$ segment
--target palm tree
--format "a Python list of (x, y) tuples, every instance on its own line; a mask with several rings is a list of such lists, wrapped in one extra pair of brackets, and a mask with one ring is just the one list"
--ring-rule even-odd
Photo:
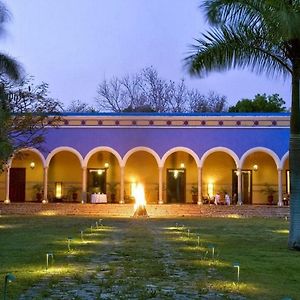
[(300, 0), (205, 0), (202, 7), (212, 28), (198, 39), (193, 47), (191, 55), (186, 58), (187, 65), (191, 74), (201, 76), (205, 75), (212, 71), (223, 71), (233, 68), (249, 68), (259, 74), (264, 73), (268, 75), (286, 77), (290, 75), (292, 79), (292, 100), (290, 126), (290, 137), (289, 154), (291, 177), (290, 231), (288, 244), (289, 248), (300, 250), (300, 102), (300, 24)]
[[(3, 76), (7, 76), (9, 79), (16, 80), (20, 79), (22, 73), (22, 69), (18, 62), (14, 59), (6, 54), (0, 53), (0, 75)], [(0, 0), (0, 37), (4, 35), (5, 34), (5, 30), (4, 26), (6, 22), (10, 19), (10, 14), (3, 3)]]
[[(22, 68), (16, 60), (5, 54), (0, 53), (0, 128), (2, 129), (0, 133), (0, 174), (4, 164), (12, 153), (12, 144), (7, 132), (7, 125), (10, 118), (10, 112), (9, 105), (7, 97), (7, 93), (5, 90), (5, 85), (3, 81), (9, 79), (15, 81), (21, 79), (22, 73)], [(5, 34), (5, 30), (4, 25), (10, 19), (10, 15), (4, 4), (0, 0), (0, 37)]]

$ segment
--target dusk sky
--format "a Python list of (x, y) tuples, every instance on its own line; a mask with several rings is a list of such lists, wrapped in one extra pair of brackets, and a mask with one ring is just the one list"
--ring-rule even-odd
[(183, 60), (187, 55), (194, 38), (198, 38), (207, 27), (202, 13), (199, 8), (200, 0), (89, 0), (82, 1), (73, 0), (10, 0), (5, 2), (14, 17), (7, 26), (8, 33), (5, 39), (1, 41), (1, 50), (18, 59), (23, 65), (28, 74), (35, 76), (37, 84), (43, 81), (50, 85), (51, 96), (57, 98), (66, 104), (77, 99), (93, 104), (96, 93), (97, 86), (104, 78), (109, 79), (113, 76), (120, 76), (137, 73), (144, 67), (152, 66), (157, 69), (161, 77), (177, 81), (185, 77), (188, 86), (197, 88), (204, 94), (213, 91), (226, 96), (231, 105), (241, 98), (253, 98), (256, 93), (279, 93), (290, 107), (290, 79), (284, 82), (282, 78), (272, 79), (256, 75), (246, 71), (232, 71), (224, 73), (214, 73), (203, 79), (195, 78), (191, 79), (184, 65)]

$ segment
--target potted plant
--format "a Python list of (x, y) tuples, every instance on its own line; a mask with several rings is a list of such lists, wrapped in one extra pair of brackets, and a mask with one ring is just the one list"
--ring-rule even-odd
[(43, 194), (42, 196), (43, 189), (43, 185), (39, 183), (36, 184), (32, 186), (34, 187), (32, 187), (35, 193), (36, 198), (37, 199), (35, 200), (40, 202), (42, 200)]
[(192, 186), (191, 188), (192, 200), (195, 205), (198, 201), (198, 187), (196, 186)]
[(267, 195), (267, 200), (270, 205), (272, 205), (274, 200), (274, 195), (276, 192), (276, 191), (270, 184), (266, 183), (265, 182), (264, 188), (260, 190), (263, 194)]
[(107, 184), (109, 189), (110, 195), (111, 203), (115, 203), (116, 201), (117, 184), (116, 182), (115, 182), (111, 182)]
[(68, 197), (72, 199), (72, 201), (75, 201), (73, 202), (77, 201), (78, 197), (78, 193), (77, 193), (79, 189), (77, 186), (70, 186), (68, 190), (70, 196)]

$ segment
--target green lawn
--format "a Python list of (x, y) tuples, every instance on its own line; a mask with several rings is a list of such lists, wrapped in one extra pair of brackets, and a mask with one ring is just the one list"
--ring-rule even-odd
[[(158, 219), (103, 219), (104, 226), (91, 230), (98, 218), (72, 217), (56, 217), (52, 216), (38, 217), (0, 216), (0, 280), (4, 281), (5, 273), (13, 273), (17, 279), (8, 285), (8, 299), (17, 299), (23, 294), (26, 299), (86, 299), (88, 294), (97, 299), (153, 299), (201, 299), (201, 295), (211, 297), (206, 299), (238, 299), (281, 299), (285, 297), (300, 299), (299, 285), (300, 281), (300, 252), (287, 250), (288, 222), (283, 220), (255, 218), (251, 219), (210, 219), (202, 218)], [(54, 263), (46, 271), (46, 253), (54, 253)], [(240, 283), (236, 281), (237, 269), (232, 266), (236, 261), (240, 266)], [(72, 237), (71, 251), (68, 251), (67, 237)], [(84, 230), (84, 242), (80, 237), (80, 230)], [(3, 283), (0, 282), (1, 298), (3, 293)], [(212, 246), (216, 252), (212, 258)]]

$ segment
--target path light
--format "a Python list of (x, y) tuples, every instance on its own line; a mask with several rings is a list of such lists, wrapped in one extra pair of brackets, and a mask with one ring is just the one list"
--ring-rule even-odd
[(72, 251), (71, 250), (71, 243), (72, 237), (68, 237), (67, 239), (68, 245), (68, 252)]
[(190, 229), (187, 230), (188, 235), (188, 239), (190, 236)]
[(215, 247), (214, 245), (209, 245), (208, 248), (212, 250), (212, 259), (214, 259)]
[(198, 248), (200, 245), (200, 236), (198, 234), (197, 243)]
[(96, 229), (98, 229), (98, 222), (96, 221), (95, 225), (96, 223)]
[(235, 268), (237, 268), (237, 281), (239, 282), (240, 268), (240, 264), (238, 263), (234, 263), (233, 266)]
[(12, 274), (10, 273), (5, 275), (4, 290), (4, 295), (3, 299), (6, 300), (7, 292), (7, 284), (11, 282), (16, 280), (16, 277)]
[(90, 230), (92, 235), (93, 230), (93, 226), (91, 225)]
[(49, 258), (51, 258), (51, 261), (53, 265), (53, 258), (54, 260), (53, 253), (47, 253), (46, 256), (46, 270), (48, 270), (49, 264)]
[(84, 241), (83, 235), (83, 231), (80, 231), (81, 240)]

